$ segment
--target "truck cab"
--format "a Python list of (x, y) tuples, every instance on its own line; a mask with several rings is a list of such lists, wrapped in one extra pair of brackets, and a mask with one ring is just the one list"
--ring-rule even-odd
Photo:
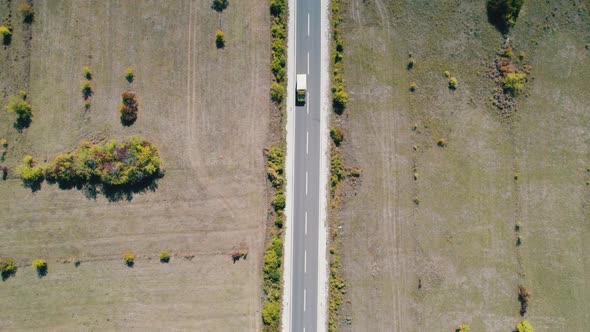
[(296, 99), (297, 103), (301, 105), (305, 104), (306, 98), (306, 92), (307, 88), (306, 83), (306, 74), (297, 74), (296, 85)]

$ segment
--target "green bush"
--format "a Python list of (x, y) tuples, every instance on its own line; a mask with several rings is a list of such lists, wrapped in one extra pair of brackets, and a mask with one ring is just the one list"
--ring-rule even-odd
[(276, 227), (280, 229), (281, 228), (283, 227), (284, 221), (284, 214), (282, 213), (278, 213), (276, 217), (274, 222)]
[(450, 74), (451, 75), (449, 71), (445, 71), (444, 70), (443, 75), (448, 78), (449, 76), (450, 78)]
[(456, 330), (456, 332), (468, 332), (470, 330), (470, 326), (466, 324), (460, 324)]
[(339, 89), (341, 90), (336, 91), (333, 96), (333, 106), (336, 113), (341, 114), (344, 110), (348, 101), (349, 96), (348, 95), (343, 89)]
[(11, 37), (12, 33), (11, 29), (8, 26), (4, 25), (2, 26), (0, 26), (0, 35), (1, 35), (6, 38), (7, 37)]
[(275, 194), (275, 196), (273, 200), (273, 204), (275, 211), (283, 211), (286, 205), (286, 198), (284, 194), (285, 193), (279, 192)]
[(137, 120), (139, 108), (138, 107), (137, 96), (133, 93), (129, 91), (125, 91), (122, 95), (122, 100), (119, 107), (120, 116), (120, 120), (123, 126), (131, 126)]
[(132, 83), (133, 82), (135, 78), (135, 74), (134, 69), (133, 67), (128, 67), (125, 71), (125, 79), (130, 83)]
[(135, 256), (131, 251), (127, 251), (127, 252), (123, 254), (123, 258), (126, 265), (130, 267), (133, 267), (134, 263)]
[(344, 138), (344, 133), (341, 127), (334, 127), (330, 129), (330, 135), (332, 139), (336, 146), (339, 146), (343, 140)]
[(81, 82), (81, 90), (84, 98), (86, 99), (93, 95), (93, 91), (90, 79), (86, 79)]
[(411, 82), (409, 88), (411, 92), (414, 92), (417, 88), (417, 84), (415, 82)]
[(225, 35), (223, 31), (217, 29), (215, 37), (216, 36), (215, 42), (217, 48), (220, 49), (225, 47)]
[(449, 80), (449, 88), (453, 90), (455, 90), (457, 88), (458, 84), (458, 82), (456, 78), (455, 77), (451, 77)]
[(271, 0), (270, 5), (270, 12), (272, 16), (277, 17), (283, 15), (286, 6), (284, 0)]
[(524, 73), (508, 73), (504, 78), (502, 83), (505, 91), (510, 92), (514, 96), (518, 94), (524, 87), (526, 83), (527, 79), (527, 75)]
[(37, 164), (32, 157), (27, 155), (23, 159), (22, 163), (16, 167), (16, 173), (22, 181), (24, 186), (32, 189), (33, 190), (39, 190), (40, 186), (44, 179), (44, 166)]
[(164, 263), (168, 263), (170, 260), (170, 255), (168, 251), (162, 251), (160, 254), (160, 262)]
[(47, 262), (43, 259), (35, 259), (32, 263), (32, 267), (35, 268), (39, 276), (43, 276), (47, 274)]
[(87, 80), (91, 80), (93, 76), (93, 74), (91, 68), (88, 66), (84, 66), (83, 69), (84, 76)]
[(281, 303), (275, 301), (271, 302), (266, 300), (263, 305), (262, 314), (263, 319), (263, 323), (271, 329), (269, 330), (274, 330), (278, 331), (279, 326), (280, 313), (281, 307)]
[(220, 12), (227, 8), (229, 4), (228, 0), (213, 0), (211, 8), (215, 10), (216, 11)]
[(273, 82), (271, 88), (271, 100), (277, 103), (281, 103), (283, 100), (285, 92), (285, 90), (284, 86), (276, 82)]
[(4, 258), (0, 259), (0, 273), (2, 277), (3, 281), (4, 280), (11, 276), (15, 274), (17, 270), (17, 267), (15, 261), (11, 258)]
[(488, 20), (494, 25), (502, 32), (506, 32), (514, 25), (519, 14), (521, 8), (524, 1), (522, 0), (488, 0), (487, 4), (487, 8)]
[(5, 110), (9, 113), (16, 113), (16, 119), (14, 123), (14, 127), (20, 130), (26, 128), (30, 125), (31, 121), (32, 113), (32, 108), (30, 104), (25, 100), (27, 95), (18, 97), (13, 96), (9, 98), (9, 103), (5, 106)]
[(522, 320), (516, 327), (517, 331), (520, 332), (534, 332), (534, 328), (533, 327), (527, 320)]
[(31, 23), (33, 20), (34, 16), (34, 12), (32, 7), (28, 4), (22, 4), (18, 9), (18, 11), (22, 18), (25, 23)]
[(338, 149), (334, 148), (332, 149), (331, 158), (330, 172), (331, 176), (331, 185), (334, 189), (337, 184), (345, 178), (346, 172), (344, 161), (342, 156)]

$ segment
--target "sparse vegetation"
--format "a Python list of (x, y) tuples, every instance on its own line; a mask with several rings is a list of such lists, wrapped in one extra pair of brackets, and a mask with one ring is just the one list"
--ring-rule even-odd
[(25, 96), (21, 96), (17, 97), (13, 96), (9, 98), (9, 103), (5, 106), (5, 110), (9, 113), (13, 113), (16, 114), (16, 119), (13, 125), (17, 130), (21, 130), (25, 128), (28, 128), (31, 122), (32, 114), (32, 109), (31, 104), (26, 101), (26, 93)]
[(0, 261), (0, 273), (3, 280), (5, 280), (16, 273), (17, 269), (17, 266), (15, 261), (11, 258), (1, 258)]
[(517, 326), (516, 325), (516, 330), (519, 332), (534, 332), (534, 328), (533, 327), (527, 320), (522, 320), (524, 321), (519, 322)]
[(341, 127), (334, 127), (330, 129), (330, 136), (332, 139), (335, 145), (338, 146), (340, 145), (344, 138), (344, 133)]
[(125, 91), (122, 95), (122, 100), (119, 107), (119, 111), (121, 116), (120, 119), (121, 123), (125, 126), (130, 126), (134, 124), (137, 119), (138, 115), (139, 108), (138, 107), (137, 96), (133, 93), (129, 91)]
[(440, 147), (445, 147), (447, 146), (447, 142), (445, 138), (439, 138), (438, 142), (437, 140), (437, 145)]
[(456, 332), (466, 332), (470, 331), (470, 326), (466, 324), (460, 324), (456, 330)]
[(43, 259), (38, 258), (40, 259), (35, 259), (32, 263), (32, 267), (35, 268), (39, 277), (45, 276), (47, 273), (47, 267), (48, 269), (47, 262)]
[(220, 49), (225, 47), (225, 35), (223, 31), (217, 29), (215, 37), (216, 36), (215, 42), (217, 48)]
[(519, 286), (519, 288), (518, 299), (521, 305), (520, 311), (520, 315), (523, 316), (526, 314), (530, 300), (531, 295), (530, 290), (523, 286)]
[(218, 12), (221, 12), (227, 8), (229, 4), (229, 0), (213, 0), (211, 8)]
[(527, 80), (527, 75), (524, 73), (507, 73), (502, 82), (503, 84), (504, 90), (510, 92), (514, 96), (518, 94), (524, 87)]
[(133, 83), (133, 82), (135, 78), (135, 73), (134, 68), (130, 66), (125, 71), (125, 78), (128, 82), (129, 83)]
[(162, 251), (160, 254), (160, 262), (164, 263), (168, 263), (170, 260), (170, 255), (168, 251)]
[(18, 11), (22, 18), (25, 23), (31, 23), (33, 20), (34, 16), (34, 12), (32, 7), (28, 4), (22, 4), (18, 9)]
[(123, 259), (125, 263), (128, 267), (133, 267), (134, 265), (135, 256), (132, 251), (128, 251), (123, 254)]
[(275, 145), (268, 150), (267, 155), (267, 174), (269, 179), (274, 187), (277, 188), (282, 187), (284, 180), (284, 160), (285, 156), (283, 148)]
[(283, 85), (276, 82), (272, 82), (271, 91), (271, 100), (279, 104), (283, 101), (285, 93), (285, 88)]
[(449, 71), (444, 71), (443, 75), (448, 78), (449, 78), (451, 74), (450, 73)]
[(346, 174), (346, 170), (343, 157), (339, 150), (334, 146), (331, 151), (330, 175), (331, 177), (331, 191), (333, 195), (337, 185), (345, 178)]

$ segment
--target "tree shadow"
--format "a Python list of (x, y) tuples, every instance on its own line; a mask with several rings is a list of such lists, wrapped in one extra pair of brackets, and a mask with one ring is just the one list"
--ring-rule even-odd
[(3, 282), (7, 280), (9, 278), (16, 275), (16, 270), (12, 270), (10, 271), (4, 271), (1, 273), (1, 277)]
[(10, 34), (8, 35), (3, 35), (3, 45), (6, 46), (10, 45), (12, 40), (12, 35)]
[(127, 117), (121, 116), (121, 117), (120, 121), (123, 126), (128, 127), (132, 126), (136, 121), (137, 120), (137, 116), (136, 115), (133, 117)]
[(43, 265), (36, 268), (38, 277), (41, 278), (45, 277), (46, 276), (48, 272), (47, 265)]
[(31, 118), (17, 118), (13, 124), (13, 126), (19, 133), (23, 130), (29, 127), (32, 121)]

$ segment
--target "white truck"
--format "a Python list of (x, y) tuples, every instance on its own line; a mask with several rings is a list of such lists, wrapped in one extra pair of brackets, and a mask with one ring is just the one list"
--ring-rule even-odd
[(296, 85), (296, 99), (297, 103), (301, 104), (305, 104), (307, 86), (306, 85), (306, 74), (297, 74)]

